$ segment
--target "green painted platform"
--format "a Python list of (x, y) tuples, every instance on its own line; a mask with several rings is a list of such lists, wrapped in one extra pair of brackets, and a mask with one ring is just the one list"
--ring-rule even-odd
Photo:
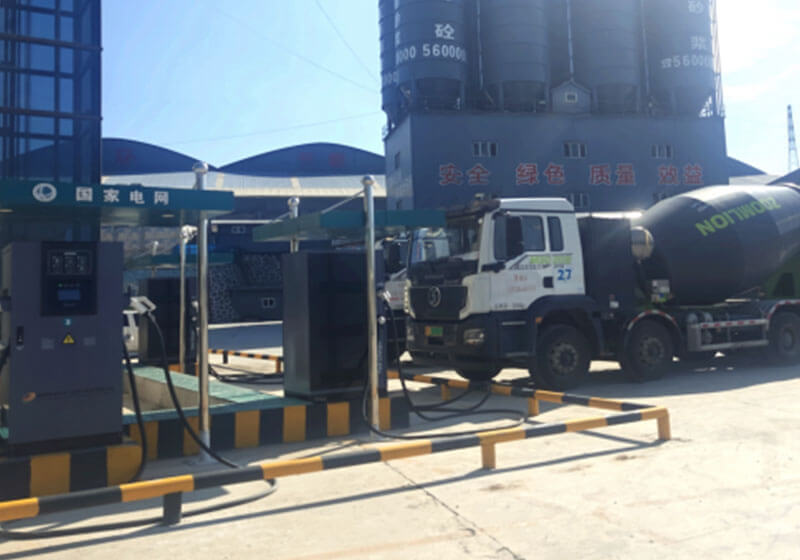
[[(362, 402), (360, 398), (320, 403), (272, 395), (233, 385), (211, 380), (209, 384), (210, 398), (227, 402), (211, 406), (211, 439), (214, 450), (222, 450), (257, 447), (263, 445), (296, 442), (369, 433), (361, 417)], [(143, 412), (143, 418), (148, 440), (148, 459), (179, 457), (196, 454), (199, 450), (183, 427), (174, 409)], [(408, 403), (403, 396), (380, 399), (381, 426), (384, 430), (408, 428), (410, 421)], [(134, 371), (137, 377), (165, 383), (163, 369), (154, 367), (137, 367)], [(173, 372), (172, 377), (175, 388), (197, 390), (197, 377)], [(125, 433), (138, 442), (142, 442), (134, 413), (124, 414)], [(197, 429), (198, 407), (185, 407), (184, 411), (191, 424)]]

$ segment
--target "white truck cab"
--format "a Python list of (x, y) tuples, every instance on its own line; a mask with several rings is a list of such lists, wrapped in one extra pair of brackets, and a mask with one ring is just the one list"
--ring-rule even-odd
[[(566, 199), (504, 199), (477, 203), (461, 211), (448, 214), (448, 227), (431, 232), (415, 242), (429, 244), (438, 239), (438, 247), (429, 259), (421, 259), (409, 267), (407, 286), (407, 344), (415, 361), (452, 364), (463, 376), (473, 380), (487, 380), (508, 364), (527, 367), (535, 351), (537, 307), (544, 309), (555, 305), (582, 308), (587, 306), (580, 235), (573, 207)], [(587, 349), (582, 347), (576, 352), (558, 357), (566, 367), (579, 367)], [(579, 321), (590, 321), (584, 311), (585, 317)], [(420, 255), (425, 252), (412, 246)]]

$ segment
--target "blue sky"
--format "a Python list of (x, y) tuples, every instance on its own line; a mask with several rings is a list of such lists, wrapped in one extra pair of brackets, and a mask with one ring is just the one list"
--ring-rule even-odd
[[(219, 165), (273, 149), (313, 141), (339, 142), (382, 153), (381, 129), (385, 121), (380, 110), (377, 0), (135, 0), (104, 0), (103, 7), (104, 77), (104, 136), (130, 138), (165, 146)], [(795, 0), (719, 0), (720, 36), (725, 88), (729, 154), (774, 174), (785, 173), (787, 165), (786, 105), (794, 103), (800, 124), (800, 3)]]

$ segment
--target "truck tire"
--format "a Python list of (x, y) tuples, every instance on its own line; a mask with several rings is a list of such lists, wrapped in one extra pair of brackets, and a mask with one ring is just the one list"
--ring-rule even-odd
[(655, 321), (647, 320), (636, 325), (621, 356), (620, 364), (626, 377), (630, 380), (639, 382), (658, 379), (662, 377), (672, 363), (674, 355), (674, 346), (671, 335), (665, 327)]
[(800, 318), (797, 314), (787, 311), (779, 311), (773, 318), (770, 323), (768, 335), (769, 343), (768, 352), (768, 356), (771, 362), (777, 365), (790, 365), (800, 363)]
[(530, 371), (531, 376), (537, 384), (546, 389), (561, 391), (573, 389), (585, 381), (589, 370), (591, 358), (590, 351), (590, 345), (586, 337), (574, 327), (566, 325), (556, 325), (546, 328), (537, 341), (535, 362)]
[(489, 366), (478, 367), (462, 368), (455, 371), (459, 374), (458, 375), (472, 382), (476, 382), (481, 383), (490, 381), (499, 374), (500, 368)]

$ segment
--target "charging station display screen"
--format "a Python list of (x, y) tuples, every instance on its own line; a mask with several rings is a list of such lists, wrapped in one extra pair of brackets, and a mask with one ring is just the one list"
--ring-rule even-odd
[(96, 313), (97, 285), (96, 244), (83, 242), (53, 242), (42, 244), (42, 316), (92, 315)]
[(80, 301), (81, 297), (81, 293), (80, 289), (61, 288), (57, 290), (57, 297), (58, 301), (63, 302), (73, 302)]

